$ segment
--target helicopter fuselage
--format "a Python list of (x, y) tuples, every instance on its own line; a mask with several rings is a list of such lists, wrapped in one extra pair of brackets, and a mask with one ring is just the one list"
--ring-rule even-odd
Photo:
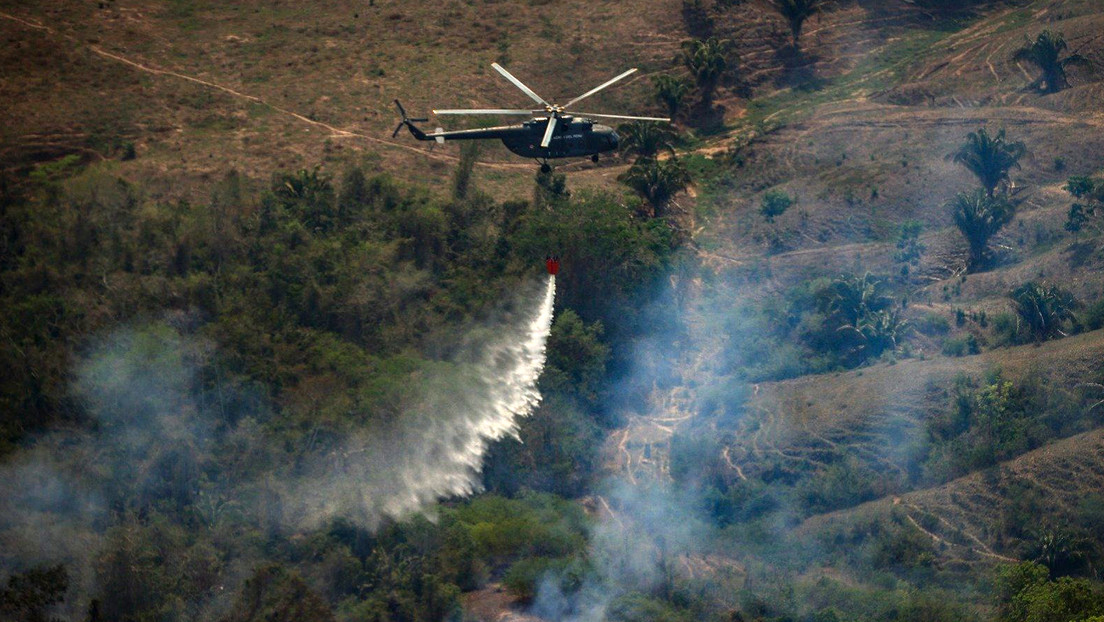
[(547, 147), (542, 147), (541, 144), (547, 120), (538, 118), (521, 125), (518, 131), (501, 137), (502, 142), (511, 152), (524, 157), (543, 159), (578, 157), (585, 157), (617, 149), (620, 140), (613, 128), (584, 119), (561, 118)]
[(619, 144), (619, 137), (612, 127), (597, 123), (589, 119), (561, 116), (547, 148), (540, 145), (549, 119), (539, 117), (518, 125), (451, 131), (441, 131), (426, 133), (409, 124), (410, 131), (418, 140), (434, 140), (441, 142), (460, 140), (499, 139), (510, 151), (520, 156), (542, 160), (575, 157), (585, 157), (616, 150)]

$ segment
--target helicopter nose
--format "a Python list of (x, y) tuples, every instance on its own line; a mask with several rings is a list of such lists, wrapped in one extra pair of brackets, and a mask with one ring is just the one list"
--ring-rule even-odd
[(608, 136), (608, 144), (611, 149), (616, 149), (619, 144), (619, 137), (616, 131), (611, 131)]

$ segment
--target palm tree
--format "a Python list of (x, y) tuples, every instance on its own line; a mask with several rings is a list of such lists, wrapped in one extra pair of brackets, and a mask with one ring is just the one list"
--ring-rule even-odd
[(861, 278), (855, 275), (844, 275), (836, 279), (817, 293), (817, 305), (818, 311), (831, 318), (841, 326), (857, 325), (864, 316), (889, 308), (892, 304), (892, 298), (884, 294), (885, 282), (869, 273), (865, 273)]
[(661, 213), (674, 194), (686, 188), (691, 180), (689, 172), (677, 158), (673, 157), (665, 161), (643, 158), (638, 161), (619, 179), (643, 197), (653, 206), (657, 215)]
[(1026, 153), (1026, 147), (1023, 142), (1008, 142), (1003, 128), (992, 138), (984, 127), (967, 135), (967, 140), (953, 156), (954, 162), (961, 163), (977, 177), (990, 198), (994, 197), (995, 190), (1000, 183), (1010, 181), (1009, 172), (1013, 167), (1019, 168), (1018, 160)]
[(959, 193), (951, 204), (955, 224), (968, 242), (970, 251), (967, 266), (971, 271), (983, 266), (988, 258), (989, 253), (988, 249), (989, 241), (1002, 227), (1010, 222), (1014, 216), (1014, 207), (1006, 199), (992, 197), (979, 189), (972, 193)]
[(826, 317), (825, 325), (831, 336), (823, 335), (834, 351), (845, 353), (841, 360), (848, 366), (858, 365), (885, 352), (896, 350), (899, 340), (905, 336), (910, 327), (908, 323), (894, 307), (894, 299), (886, 294), (886, 281), (867, 273), (860, 277), (855, 275), (843, 275), (816, 292), (817, 311)]
[(1046, 567), (1053, 578), (1070, 575), (1082, 570), (1088, 565), (1091, 570), (1091, 555), (1092, 544), (1089, 539), (1079, 536), (1066, 528), (1046, 526), (1032, 533), (1028, 551), (1028, 558)]
[(809, 18), (823, 10), (828, 0), (771, 0), (771, 4), (780, 15), (787, 20), (791, 29), (794, 50), (798, 48), (800, 35), (804, 22)]
[(1061, 329), (1063, 323), (1074, 319), (1074, 311), (1079, 304), (1071, 293), (1056, 286), (1047, 286), (1038, 284), (1032, 281), (1024, 284), (1012, 291), (1009, 295), (1013, 302), (1016, 312), (1037, 342), (1059, 336), (1067, 336)]
[(667, 107), (669, 115), (672, 119), (676, 117), (679, 109), (683, 100), (689, 91), (689, 86), (684, 80), (668, 75), (660, 75), (653, 77), (653, 82), (656, 100)]
[(1069, 86), (1066, 68), (1073, 65), (1088, 65), (1089, 61), (1080, 55), (1075, 54), (1062, 58), (1062, 54), (1067, 48), (1067, 43), (1061, 33), (1056, 33), (1049, 30), (1043, 30), (1033, 42), (1028, 40), (1025, 46), (1015, 52), (1013, 59), (1017, 61), (1028, 61), (1039, 67), (1043, 71), (1042, 76), (1031, 85), (1032, 88), (1042, 88), (1043, 93), (1054, 93)]
[(668, 127), (652, 122), (637, 121), (620, 125), (617, 130), (621, 138), (620, 142), (623, 150), (627, 152), (633, 152), (642, 158), (655, 158), (660, 151), (666, 151), (674, 156), (674, 145), (675, 135)]
[(697, 39), (686, 41), (682, 44), (682, 61), (694, 77), (700, 92), (702, 107), (711, 108), (713, 93), (720, 78), (728, 66), (726, 55), (729, 45), (729, 41), (711, 37), (704, 40)]
[(293, 174), (279, 174), (274, 177), (272, 188), (273, 193), (284, 207), (296, 215), (305, 226), (313, 230), (331, 230), (336, 224), (337, 209), (334, 190), (329, 177), (319, 173), (317, 168), (311, 171), (301, 170)]
[(849, 354), (854, 364), (859, 364), (868, 359), (880, 356), (887, 351), (891, 352), (896, 350), (900, 339), (904, 337), (911, 328), (908, 320), (902, 317), (896, 309), (883, 309), (865, 314), (857, 323), (839, 327), (839, 332), (850, 336), (853, 342)]

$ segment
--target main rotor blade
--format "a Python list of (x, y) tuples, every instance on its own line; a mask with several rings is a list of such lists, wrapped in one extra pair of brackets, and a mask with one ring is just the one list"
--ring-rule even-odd
[(577, 117), (590, 117), (625, 120), (655, 121), (660, 122), (670, 122), (669, 118), (648, 117), (634, 116), (614, 115), (583, 112), (573, 112), (572, 114)]
[(550, 106), (550, 104), (543, 99), (505, 69), (497, 63), (492, 63), (492, 67), (531, 98), (544, 106)]
[(549, 117), (548, 124), (541, 143), (541, 148), (547, 148), (549, 145), (553, 135), (557, 122), (558, 117), (554, 115)]
[(436, 110), (432, 110), (435, 115), (522, 115), (529, 116), (533, 114), (532, 110), (510, 109), (450, 109)]
[(613, 78), (599, 86), (577, 97), (566, 103), (563, 107), (566, 108), (579, 101), (596, 93), (622, 79), (637, 71), (637, 68), (633, 68)]

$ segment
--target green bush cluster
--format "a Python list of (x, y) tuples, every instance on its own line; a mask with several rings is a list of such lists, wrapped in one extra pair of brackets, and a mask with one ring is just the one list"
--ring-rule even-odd
[(931, 445), (926, 460), (926, 468), (931, 476), (940, 481), (976, 470), (983, 469), (1040, 446), (1050, 440), (1082, 431), (1092, 424), (1092, 414), (1082, 409), (1084, 398), (1078, 391), (1061, 383), (1059, 379), (1037, 376), (1015, 381), (1006, 377), (998, 370), (992, 370), (984, 378), (978, 379), (963, 375), (956, 378), (950, 394), (950, 408), (930, 419), (927, 425)]
[(790, 290), (784, 300), (770, 300), (758, 308), (747, 308), (735, 314), (728, 324), (729, 342), (726, 354), (728, 370), (752, 381), (775, 380), (844, 368), (853, 368), (899, 349), (912, 328), (889, 293), (887, 280), (868, 274), (861, 276), (845, 274), (833, 279), (815, 279)]
[[(460, 172), (449, 200), (352, 168), (336, 180), (318, 170), (277, 173), (265, 184), (231, 173), (214, 185), (206, 202), (160, 202), (135, 185), (71, 161), (40, 167), (33, 175), (1, 184), (5, 214), (0, 259), (0, 330), (9, 344), (0, 354), (7, 373), (0, 381), (0, 452), (10, 455), (36, 434), (64, 422), (76, 433), (94, 428), (91, 412), (101, 398), (95, 391), (74, 395), (74, 363), (105, 333), (124, 325), (122, 348), (151, 364), (125, 371), (164, 389), (172, 404), (158, 391), (138, 402), (104, 404), (125, 421), (140, 421), (144, 413), (175, 412), (183, 428), (197, 422), (197, 411), (217, 413), (208, 444), (173, 443), (131, 465), (106, 455), (87, 476), (100, 478), (114, 512), (98, 529), (107, 544), (87, 583), (76, 586), (31, 573), (10, 597), (32, 608), (56, 598), (94, 599), (90, 614), (113, 620), (184, 619), (241, 564), (251, 569), (234, 600), (231, 619), (440, 620), (455, 613), (461, 592), (506, 574), (515, 563), (572, 565), (585, 548), (584, 520), (577, 504), (529, 490), (580, 496), (588, 484), (604, 416), (598, 409), (616, 362), (609, 352), (648, 325), (647, 302), (677, 247), (677, 236), (664, 222), (639, 218), (635, 200), (612, 194), (537, 193), (555, 212), (523, 202), (494, 202)], [(548, 372), (540, 382), (546, 399), (518, 431), (525, 444), (507, 440), (494, 447), (485, 470), (487, 486), (504, 494), (439, 508), (436, 524), (419, 519), (386, 525), (375, 533), (341, 520), (294, 536), (281, 531), (280, 496), (261, 476), (300, 468), (304, 452), (330, 452), (350, 432), (370, 433), (399, 417), (423, 378), (461, 375), (443, 354), (462, 345), (464, 331), (496, 308), (505, 293), (543, 272), (543, 258), (552, 253), (563, 259), (557, 317), (548, 346)], [(152, 377), (158, 370), (195, 367), (196, 376), (178, 380)], [(227, 499), (223, 477), (251, 483)], [(144, 485), (134, 488), (125, 474), (141, 470)], [(120, 370), (85, 370), (106, 379)], [(523, 564), (509, 576), (527, 576)]]

